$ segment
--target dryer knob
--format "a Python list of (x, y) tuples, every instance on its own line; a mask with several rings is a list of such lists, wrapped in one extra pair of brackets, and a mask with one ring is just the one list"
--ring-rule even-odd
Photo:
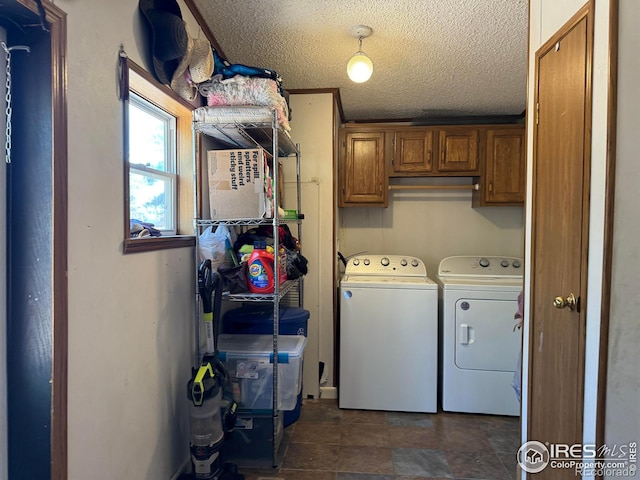
[(355, 258), (357, 259), (354, 259), (352, 263), (354, 266), (358, 266), (360, 263), (359, 259)]
[(400, 262), (401, 266), (407, 266), (408, 263), (406, 259), (404, 257)]
[(419, 263), (417, 259), (414, 259), (411, 261), (411, 265), (414, 267), (418, 267)]
[(521, 262), (518, 260), (514, 260), (512, 264), (513, 267), (516, 268), (520, 268), (521, 266)]
[(367, 258), (365, 258), (363, 262), (364, 264), (364, 265), (368, 266), (370, 264), (370, 260)]
[(479, 260), (479, 264), (481, 267), (485, 267), (485, 268), (489, 266), (490, 264), (490, 260), (484, 257)]
[(384, 266), (388, 266), (390, 262), (389, 258), (385, 257), (384, 256), (381, 260), (381, 264)]
[(502, 260), (501, 262), (501, 266), (505, 268), (509, 266), (509, 264), (508, 260)]

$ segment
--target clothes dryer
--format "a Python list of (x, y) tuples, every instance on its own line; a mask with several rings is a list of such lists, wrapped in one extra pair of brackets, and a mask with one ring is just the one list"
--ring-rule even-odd
[(522, 290), (523, 274), (522, 259), (510, 257), (498, 257), (457, 256), (445, 258), (441, 261), (436, 279), (439, 289), (441, 404), (445, 411), (519, 416), (520, 408), (512, 383), (521, 348), (521, 330), (515, 329), (518, 293)]
[(340, 343), (338, 404), (340, 408), (392, 411), (437, 412), (437, 363), (438, 355), (437, 284), (428, 277), (424, 263), (416, 257), (397, 255), (366, 255), (350, 258), (340, 285)]

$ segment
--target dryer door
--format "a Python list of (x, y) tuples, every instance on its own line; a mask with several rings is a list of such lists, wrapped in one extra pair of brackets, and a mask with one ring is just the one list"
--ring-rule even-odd
[(517, 300), (499, 300), (469, 299), (463, 298), (456, 301), (455, 316), (456, 333), (455, 354), (455, 363), (458, 368), (472, 370), (497, 371), (513, 372), (517, 363), (521, 342), (521, 335), (520, 330), (513, 331), (515, 323), (514, 315), (517, 310)]

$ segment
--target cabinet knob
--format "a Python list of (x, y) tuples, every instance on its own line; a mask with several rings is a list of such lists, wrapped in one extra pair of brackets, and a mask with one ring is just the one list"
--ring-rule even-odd
[(492, 182), (489, 182), (488, 186), (488, 190), (489, 192), (493, 192), (493, 186)]

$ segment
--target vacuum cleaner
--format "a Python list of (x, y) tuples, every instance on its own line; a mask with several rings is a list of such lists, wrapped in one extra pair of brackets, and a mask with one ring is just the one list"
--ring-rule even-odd
[(230, 395), (225, 394), (230, 384), (226, 368), (219, 358), (217, 347), (217, 337), (220, 327), (220, 309), (222, 286), (222, 278), (218, 272), (212, 272), (211, 261), (207, 259), (201, 263), (198, 269), (198, 288), (202, 303), (203, 317), (206, 329), (206, 341), (207, 349), (198, 368), (193, 368), (191, 377), (187, 385), (187, 394), (189, 401), (190, 429), (190, 450), (193, 473), (181, 476), (181, 480), (244, 480), (244, 476), (237, 473), (237, 465), (222, 461), (221, 450), (226, 433), (232, 430), (235, 423), (235, 414), (237, 406)]

